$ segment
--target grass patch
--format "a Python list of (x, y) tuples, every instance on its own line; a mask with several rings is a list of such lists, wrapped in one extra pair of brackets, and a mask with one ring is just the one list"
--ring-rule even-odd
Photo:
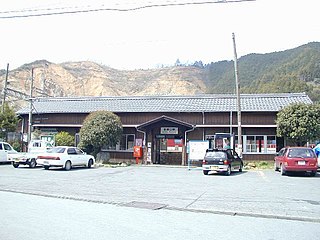
[(248, 170), (257, 169), (257, 170), (262, 169), (273, 169), (274, 165), (274, 162), (272, 161), (245, 161), (244, 168), (244, 169)]
[(101, 166), (111, 168), (123, 167), (127, 167), (131, 165), (131, 162), (121, 162), (115, 163), (117, 162), (111, 162), (106, 160), (102, 160), (104, 161), (100, 161), (96, 163), (99, 164)]
[(107, 167), (127, 167), (131, 165), (131, 163), (123, 162), (115, 164), (114, 163), (110, 164), (111, 163), (104, 165)]

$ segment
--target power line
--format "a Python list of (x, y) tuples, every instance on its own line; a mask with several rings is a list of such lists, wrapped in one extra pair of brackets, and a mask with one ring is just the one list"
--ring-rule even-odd
[[(96, 12), (105, 11), (115, 11), (122, 12), (135, 11), (149, 8), (177, 6), (196, 5), (214, 4), (219, 3), (230, 3), (251, 2), (257, 0), (217, 0), (215, 1), (211, 1), (189, 2), (174, 2), (168, 3), (152, 4), (148, 4), (140, 6), (135, 7), (123, 8), (116, 8), (104, 7), (104, 5), (97, 7), (93, 7), (89, 5), (85, 7), (81, 7), (82, 9), (78, 9), (79, 7), (76, 6), (72, 7), (46, 8), (40, 9), (26, 9), (20, 10), (4, 11), (0, 12), (0, 19), (22, 18), (37, 17), (57, 15), (73, 14), (84, 13)], [(1, 14), (11, 14), (14, 13), (24, 13), (20, 15), (13, 15), (1, 16)], [(67, 10), (72, 8), (76, 10)]]

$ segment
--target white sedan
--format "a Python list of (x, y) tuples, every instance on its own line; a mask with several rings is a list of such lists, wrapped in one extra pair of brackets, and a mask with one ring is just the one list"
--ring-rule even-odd
[(95, 161), (95, 158), (91, 155), (87, 154), (80, 149), (76, 147), (62, 146), (56, 146), (58, 147), (54, 147), (47, 152), (42, 154), (37, 157), (37, 163), (39, 163), (39, 165), (43, 165), (43, 167), (47, 170), (51, 167), (61, 167), (68, 171), (69, 170), (74, 166), (84, 166), (90, 168), (94, 165)]

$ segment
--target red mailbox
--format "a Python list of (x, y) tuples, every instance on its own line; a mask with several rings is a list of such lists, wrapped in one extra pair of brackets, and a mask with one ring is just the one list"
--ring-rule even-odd
[(141, 158), (142, 156), (142, 147), (140, 146), (134, 146), (134, 157), (137, 158)]
[(133, 155), (136, 159), (136, 164), (140, 163), (139, 162), (139, 158), (141, 158), (143, 154), (143, 151), (141, 146), (134, 146), (134, 150)]

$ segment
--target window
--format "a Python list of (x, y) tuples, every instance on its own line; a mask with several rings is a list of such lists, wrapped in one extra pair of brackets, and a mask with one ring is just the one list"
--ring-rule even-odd
[(267, 153), (276, 153), (276, 136), (267, 136)]
[[(241, 152), (239, 151), (238, 136), (235, 136), (234, 139), (235, 143), (234, 147), (235, 145), (235, 151), (237, 152)], [(246, 140), (245, 136), (243, 136), (241, 137), (242, 143), (242, 151), (245, 152), (245, 147), (244, 149), (245, 145), (245, 138)]]
[(75, 149), (73, 148), (69, 148), (67, 151), (68, 154), (71, 155), (76, 155), (77, 154)]
[(315, 157), (314, 152), (310, 149), (302, 149), (304, 148), (298, 149), (299, 148), (295, 149), (289, 149), (288, 157), (291, 158), (297, 158), (301, 157), (306, 158), (313, 158)]
[(250, 135), (246, 135), (244, 136), (243, 137), (243, 145), (244, 147), (243, 152), (246, 153), (257, 153), (272, 154), (276, 153), (276, 136), (259, 135), (255, 136)]
[(206, 155), (206, 157), (211, 158), (226, 158), (226, 153), (224, 152), (207, 152)]
[(285, 149), (281, 149), (278, 154), (278, 156), (283, 156), (285, 152)]
[(160, 151), (162, 152), (166, 152), (167, 150), (167, 139), (160, 139)]
[(246, 152), (264, 152), (264, 137), (262, 136), (247, 136), (246, 147)]
[(40, 142), (34, 142), (32, 145), (32, 147), (41, 147), (41, 146)]
[(255, 137), (253, 136), (247, 136), (247, 140), (245, 144), (246, 146), (246, 152), (256, 152)]
[(84, 154), (82, 150), (77, 148), (75, 148), (76, 154), (79, 155), (83, 155)]
[(236, 151), (234, 150), (228, 150), (228, 153), (230, 151), (232, 156), (234, 157), (232, 158), (239, 158), (239, 157)]
[(129, 150), (133, 149), (135, 140), (135, 135), (133, 134), (125, 134), (124, 136), (123, 134), (120, 142), (120, 150)]
[(52, 148), (53, 147), (51, 143), (47, 142), (46, 145), (47, 148)]
[(63, 147), (55, 147), (49, 150), (48, 151), (48, 152), (57, 153), (64, 153), (66, 149)]
[(133, 148), (135, 144), (135, 135), (133, 134), (123, 134), (120, 141), (116, 146), (105, 147), (102, 149), (107, 150), (105, 149), (112, 150), (133, 150)]
[(10, 145), (4, 143), (3, 146), (4, 144), (4, 149), (10, 151), (13, 149), (10, 147)]
[(234, 157), (231, 151), (227, 151), (227, 155), (228, 159), (234, 159)]

